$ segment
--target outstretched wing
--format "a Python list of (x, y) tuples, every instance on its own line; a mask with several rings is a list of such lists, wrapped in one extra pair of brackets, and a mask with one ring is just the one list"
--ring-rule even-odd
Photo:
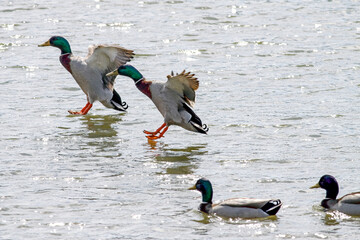
[(87, 56), (85, 60), (89, 67), (98, 70), (101, 74), (104, 85), (110, 89), (112, 89), (116, 76), (107, 77), (106, 74), (107, 73), (130, 61), (133, 58), (134, 54), (132, 50), (128, 50), (117, 45), (89, 45), (89, 51)]
[(199, 85), (199, 81), (193, 76), (196, 74), (192, 74), (189, 72), (186, 73), (185, 70), (183, 72), (174, 76), (173, 71), (172, 74), (167, 76), (168, 80), (165, 84), (167, 88), (171, 89), (181, 95), (189, 105), (193, 107), (193, 106), (195, 102), (195, 91), (198, 89)]

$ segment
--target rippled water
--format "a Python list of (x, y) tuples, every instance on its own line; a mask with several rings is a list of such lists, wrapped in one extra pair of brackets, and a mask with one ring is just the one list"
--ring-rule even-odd
[[(319, 205), (326, 192), (307, 189), (326, 173), (334, 175), (340, 183), (340, 195), (359, 190), (360, 116), (359, 72), (360, 6), (359, 1), (265, 1), (117, 1), (113, 0), (79, 1), (14, 1), (3, 1), (0, 7), (0, 105), (1, 137), (0, 148), (0, 239), (7, 239), (294, 239), (353, 239), (359, 236), (360, 219), (337, 213), (325, 213)], [(69, 116), (67, 109), (80, 110), (86, 103), (85, 96), (69, 74), (58, 62), (59, 49), (36, 47), (54, 35), (62, 35), (68, 39), (75, 54), (83, 56), (87, 54), (87, 45), (99, 43), (117, 43), (136, 52), (138, 56), (131, 62), (150, 80), (164, 80), (171, 71), (179, 72), (186, 69), (196, 74), (200, 81), (195, 110), (210, 129), (207, 137), (172, 126), (164, 138), (156, 142), (148, 142), (141, 131), (157, 129), (163, 120), (151, 102), (134, 87), (131, 79), (118, 76), (116, 88), (129, 106), (128, 113), (119, 113), (96, 103), (87, 116)], [(199, 193), (186, 190), (202, 175), (213, 181), (215, 201), (233, 197), (278, 197), (285, 203), (276, 218), (232, 221), (205, 216), (196, 210), (201, 198)]]

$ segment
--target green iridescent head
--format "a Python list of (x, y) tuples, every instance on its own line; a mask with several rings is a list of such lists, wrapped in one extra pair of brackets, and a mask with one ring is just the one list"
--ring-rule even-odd
[(61, 50), (61, 54), (72, 53), (69, 42), (64, 38), (60, 36), (53, 36), (46, 42), (42, 44), (38, 45), (39, 47), (50, 46), (56, 47), (60, 49)]
[(131, 78), (135, 81), (139, 80), (139, 79), (143, 78), (142, 74), (134, 67), (130, 65), (123, 65), (118, 68), (118, 69), (113, 71), (113, 72), (108, 73), (107, 76), (112, 76), (121, 75), (126, 76)]
[(213, 191), (211, 182), (208, 179), (204, 178), (200, 178), (193, 187), (189, 188), (189, 190), (197, 190), (201, 192), (202, 196), (202, 200), (203, 202), (212, 203)]

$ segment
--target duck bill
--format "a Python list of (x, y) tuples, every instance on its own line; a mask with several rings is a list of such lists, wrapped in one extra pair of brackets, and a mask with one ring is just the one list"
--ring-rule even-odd
[(49, 40), (44, 43), (37, 46), (39, 47), (51, 46), (51, 45)]
[(111, 72), (106, 74), (106, 76), (110, 77), (111, 76), (117, 76), (118, 75), (118, 71), (116, 70), (115, 70)]
[(187, 189), (190, 190), (196, 190), (196, 185), (193, 186)]
[(314, 186), (310, 187), (310, 189), (319, 188), (320, 188), (320, 187), (319, 183), (315, 184)]

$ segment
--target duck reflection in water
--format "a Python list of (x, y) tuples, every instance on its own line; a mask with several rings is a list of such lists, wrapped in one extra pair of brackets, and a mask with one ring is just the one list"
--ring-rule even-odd
[(86, 145), (85, 148), (89, 147), (93, 148), (94, 146), (97, 150), (95, 151), (106, 152), (118, 152), (119, 145), (119, 140), (117, 136), (118, 132), (113, 126), (122, 120), (121, 115), (85, 115), (81, 117), (81, 121), (82, 125), (85, 125), (85, 129), (84, 127), (79, 135), (85, 138), (84, 141)]
[(161, 146), (156, 146), (157, 142), (149, 140), (150, 148), (157, 153), (154, 157), (156, 163), (160, 165), (165, 166), (166, 174), (193, 174), (194, 170), (198, 168), (198, 164), (196, 161), (196, 156), (205, 155), (207, 152), (205, 149), (207, 144), (201, 144), (187, 147), (183, 148), (172, 148), (168, 146), (170, 145), (165, 144), (159, 145)]
[(88, 138), (96, 138), (109, 137), (113, 137), (117, 136), (117, 132), (112, 126), (112, 124), (122, 121), (121, 117), (118, 115), (86, 115), (80, 120), (82, 120), (82, 124), (86, 125), (86, 126), (89, 131), (87, 135)]

